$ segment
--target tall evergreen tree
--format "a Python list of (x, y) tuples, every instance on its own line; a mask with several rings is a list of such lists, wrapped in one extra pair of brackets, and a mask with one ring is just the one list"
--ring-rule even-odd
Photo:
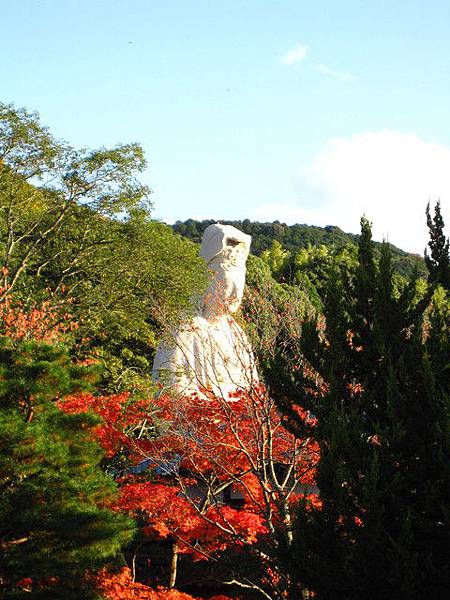
[(1, 486), (0, 513), (0, 598), (87, 599), (97, 597), (86, 582), (85, 573), (101, 567), (113, 560), (123, 544), (129, 541), (133, 531), (132, 521), (107, 507), (115, 497), (115, 483), (98, 468), (103, 454), (89, 431), (99, 422), (93, 414), (65, 414), (55, 405), (58, 398), (86, 385), (84, 369), (72, 366), (63, 348), (38, 342), (18, 342), (0, 336), (0, 482)]
[(437, 201), (434, 208), (434, 216), (432, 217), (430, 211), (430, 203), (428, 202), (426, 209), (427, 224), (429, 229), (430, 237), (429, 245), (430, 251), (430, 255), (425, 248), (425, 261), (429, 274), (428, 278), (430, 283), (440, 284), (448, 290), (450, 289), (450, 244), (449, 240), (444, 233), (444, 221), (441, 212), (440, 201)]
[[(296, 551), (291, 571), (322, 600), (404, 599), (413, 600), (446, 598), (450, 587), (450, 424), (448, 386), (449, 380), (449, 349), (445, 307), (434, 299), (417, 297), (417, 283), (413, 278), (400, 294), (393, 290), (390, 249), (384, 244), (379, 265), (374, 262), (369, 223), (363, 219), (358, 264), (352, 286), (346, 285), (336, 274), (330, 278), (325, 306), (326, 329), (318, 335), (313, 325), (304, 328), (303, 349), (305, 359), (318, 375), (314, 378), (285, 373), (282, 399), (297, 393), (298, 402), (317, 416), (318, 424), (312, 433), (320, 444), (321, 458), (317, 478), (323, 508), (301, 507), (297, 516)], [(296, 413), (284, 399), (279, 405), (293, 422)], [(423, 318), (425, 303), (428, 307)]]

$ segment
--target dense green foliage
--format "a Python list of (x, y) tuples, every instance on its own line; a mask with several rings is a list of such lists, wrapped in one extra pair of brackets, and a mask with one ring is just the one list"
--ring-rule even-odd
[[(325, 244), (343, 245), (357, 241), (357, 236), (345, 233), (337, 227), (331, 225), (323, 228), (317, 226), (296, 224), (291, 226), (278, 222), (266, 223), (253, 222), (247, 219), (242, 221), (219, 221), (234, 226), (252, 236), (252, 251), (257, 255), (269, 248), (274, 239), (282, 243), (285, 249), (294, 254), (298, 248), (310, 245)], [(184, 222), (177, 221), (173, 227), (175, 231), (195, 241), (200, 241), (205, 228), (216, 221), (208, 220), (198, 221), (190, 219)]]
[(268, 377), (272, 372), (271, 368), (272, 362), (282, 346), (289, 340), (289, 351), (294, 354), (294, 346), (298, 347), (301, 338), (303, 322), (317, 314), (321, 306), (321, 301), (315, 291), (302, 285), (292, 286), (284, 283), (280, 284), (273, 277), (269, 266), (259, 257), (250, 255), (247, 262), (247, 283), (243, 300), (242, 308), (246, 329), (257, 357), (259, 368)]
[(278, 345), (278, 354), (272, 365), (271, 383), (281, 408), (294, 425), (303, 426), (288, 398), (294, 398), (317, 417), (319, 423), (308, 432), (320, 443), (321, 455), (317, 478), (322, 504), (319, 510), (300, 509), (297, 517), (296, 551), (292, 568), (300, 579), (317, 593), (317, 598), (331, 600), (394, 597), (400, 599), (444, 598), (450, 586), (450, 478), (449, 341), (448, 337), (449, 303), (442, 288), (431, 297), (423, 292), (413, 277), (400, 293), (394, 287), (390, 248), (386, 245), (382, 249), (381, 260), (376, 264), (369, 223), (363, 219), (357, 266), (349, 283), (336, 272), (329, 279), (324, 304), (325, 328), (313, 322), (304, 325), (301, 343), (302, 369), (292, 370), (292, 348), (288, 339), (285, 347)]
[[(92, 598), (89, 575), (115, 560), (134, 533), (132, 521), (109, 508), (116, 499), (116, 485), (101, 470), (108, 464), (91, 434), (103, 432), (110, 465), (121, 464), (120, 474), (135, 475), (137, 488), (153, 479), (147, 463), (135, 465), (128, 449), (163, 439), (167, 423), (160, 414), (154, 427), (154, 386), (150, 378), (153, 355), (163, 330), (185, 318), (207, 281), (206, 268), (198, 253), (201, 234), (212, 221), (177, 222), (173, 228), (150, 219), (149, 190), (137, 178), (145, 166), (142, 150), (136, 143), (109, 149), (77, 150), (53, 138), (35, 114), (0, 103), (0, 486), (0, 598)], [(285, 584), (273, 580), (279, 597), (298, 597), (299, 590), (311, 589), (318, 600), (408, 599), (445, 598), (450, 586), (450, 485), (449, 246), (438, 202), (433, 213), (426, 209), (431, 244), (424, 260), (388, 245), (372, 243), (370, 224), (363, 218), (361, 236), (348, 235), (336, 227), (226, 221), (252, 236), (252, 252), (247, 263), (247, 286), (238, 318), (252, 341), (260, 372), (278, 406), (276, 429), (321, 448), (316, 488), (312, 474), (306, 492), (320, 493), (320, 502), (300, 501), (295, 518), (282, 521), (293, 538), (258, 538), (257, 552), (265, 553), (274, 540)], [(163, 501), (157, 525), (163, 533), (169, 520), (189, 529), (189, 519), (177, 512), (180, 497), (161, 480), (157, 485)], [(103, 424), (90, 412), (61, 413), (58, 400), (87, 388), (93, 381), (99, 372), (94, 395), (72, 397), (72, 406), (93, 409), (104, 417)], [(127, 498), (155, 517), (155, 497)], [(131, 574), (113, 598), (134, 597)], [(187, 437), (177, 430), (173, 436), (202, 445), (202, 435), (193, 435), (189, 424)], [(211, 580), (221, 580), (224, 566), (210, 561)], [(223, 432), (224, 422), (205, 419), (201, 410), (199, 420)], [(55, 332), (64, 336), (66, 347), (41, 341), (59, 339)], [(114, 586), (114, 580), (104, 571), (99, 577)], [(273, 465), (274, 472), (288, 456), (289, 451)], [(208, 458), (217, 462), (217, 447)], [(257, 477), (258, 467), (244, 473)], [(191, 551), (200, 548), (193, 537)]]
[[(231, 221), (221, 220), (222, 223), (232, 225), (252, 236), (252, 253), (260, 257), (266, 251), (278, 253), (281, 251), (290, 253), (287, 259), (280, 269), (277, 263), (274, 273), (278, 278), (282, 276), (285, 281), (293, 282), (298, 269), (297, 258), (299, 254), (304, 258), (304, 250), (311, 252), (315, 259), (315, 247), (325, 248), (330, 255), (346, 252), (352, 254), (356, 252), (359, 236), (343, 232), (339, 227), (329, 225), (324, 227), (302, 224), (288, 225), (278, 222), (268, 223), (252, 222), (248, 219), (241, 221)], [(401, 275), (411, 275), (416, 268), (424, 275), (425, 269), (422, 258), (416, 255), (409, 254), (392, 246), (394, 269)], [(207, 226), (216, 221), (210, 220), (197, 221), (190, 219), (184, 222), (177, 221), (173, 226), (174, 231), (188, 238), (198, 242)], [(377, 255), (382, 244), (375, 243)], [(275, 240), (276, 244), (274, 249), (273, 244)]]
[(449, 240), (444, 233), (444, 223), (441, 212), (440, 205), (439, 200), (435, 206), (434, 214), (433, 218), (431, 217), (430, 206), (429, 202), (426, 209), (427, 223), (429, 229), (430, 237), (429, 247), (430, 253), (425, 250), (425, 261), (429, 274), (429, 281), (433, 284), (440, 284), (448, 290), (450, 289), (450, 244)]
[(133, 530), (132, 522), (123, 515), (108, 509), (116, 494), (116, 486), (110, 478), (103, 474), (99, 466), (103, 453), (89, 432), (100, 421), (92, 414), (69, 415), (60, 411), (55, 403), (60, 396), (85, 388), (91, 375), (88, 368), (73, 366), (66, 352), (60, 347), (37, 342), (20, 342), (0, 337), (0, 478), (2, 490), (0, 505), (0, 532), (2, 548), (0, 598), (90, 598), (91, 594), (85, 580), (86, 571), (100, 568), (116, 557), (122, 545), (130, 540)]
[(74, 354), (96, 356), (105, 366), (102, 387), (107, 390), (129, 390), (148, 394), (152, 360), (159, 330), (189, 306), (191, 299), (205, 284), (205, 269), (194, 244), (174, 234), (169, 227), (150, 219), (149, 189), (138, 182), (137, 176), (145, 167), (142, 149), (136, 144), (119, 146), (110, 150), (78, 151), (54, 139), (35, 114), (0, 103), (0, 243), (1, 299), (13, 294), (30, 306), (47, 298), (58, 304), (65, 303), (79, 326), (74, 336)]

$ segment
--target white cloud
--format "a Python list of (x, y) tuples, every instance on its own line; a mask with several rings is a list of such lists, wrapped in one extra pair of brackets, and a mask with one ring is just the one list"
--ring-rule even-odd
[(308, 45), (299, 45), (289, 51), (285, 54), (283, 56), (281, 60), (282, 63), (288, 65), (292, 65), (305, 59), (308, 49)]
[(302, 167), (295, 176), (296, 202), (282, 205), (265, 205), (254, 210), (250, 218), (314, 224), (323, 226), (329, 224), (336, 225), (347, 231), (359, 233), (359, 220), (363, 213), (373, 222), (373, 239), (380, 240), (384, 237), (395, 245), (412, 252), (422, 254), (428, 240), (428, 231), (424, 212), (427, 201), (441, 199), (441, 207), (448, 234), (450, 223), (450, 148), (422, 140), (414, 134), (385, 130), (380, 132), (372, 132), (357, 134), (349, 138), (336, 138), (328, 141), (310, 163)]
[(323, 75), (345, 82), (349, 82), (353, 80), (353, 76), (349, 72), (337, 71), (332, 69), (326, 65), (321, 63), (317, 63), (313, 65), (314, 69)]

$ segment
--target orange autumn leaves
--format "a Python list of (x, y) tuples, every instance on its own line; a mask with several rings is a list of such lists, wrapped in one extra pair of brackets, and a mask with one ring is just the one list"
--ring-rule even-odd
[(0, 303), (0, 334), (16, 340), (33, 340), (54, 343), (60, 341), (67, 334), (77, 329), (78, 325), (72, 318), (71, 314), (67, 312), (64, 306), (50, 300), (44, 301), (39, 305), (27, 307), (21, 302), (6, 296)]
[[(305, 493), (305, 487), (314, 485), (315, 470), (319, 457), (317, 445), (310, 439), (298, 439), (284, 427), (282, 418), (263, 386), (257, 385), (249, 392), (239, 391), (230, 398), (178, 397), (163, 394), (151, 400), (135, 400), (128, 392), (100, 397), (90, 393), (80, 393), (58, 400), (58, 407), (69, 414), (92, 411), (101, 417), (101, 423), (93, 429), (93, 435), (104, 449), (107, 459), (114, 461), (116, 457), (125, 457), (115, 475), (119, 488), (119, 497), (111, 500), (110, 507), (137, 517), (146, 540), (168, 540), (176, 542), (180, 553), (189, 554), (195, 560), (215, 560), (220, 553), (232, 547), (234, 551), (270, 544), (276, 530), (292, 527), (289, 512)], [(76, 328), (69, 316), (48, 303), (25, 311), (22, 305), (6, 302), (1, 307), (0, 320), (3, 324), (3, 334), (16, 339), (33, 339), (51, 343), (63, 340), (65, 335)], [(106, 598), (174, 598), (178, 592), (152, 588), (132, 581), (131, 572), (124, 570), (115, 574), (102, 572), (96, 581)], [(299, 408), (299, 417), (307, 421), (315, 421)], [(317, 505), (317, 497), (310, 493), (308, 502)]]
[[(285, 429), (278, 412), (263, 387), (259, 386), (250, 392), (238, 392), (232, 399), (211, 398), (206, 400), (195, 395), (182, 398), (164, 394), (154, 399), (151, 411), (145, 401), (131, 402), (128, 394), (97, 397), (90, 395), (79, 395), (65, 399), (60, 406), (67, 412), (93, 410), (102, 417), (102, 423), (94, 433), (109, 457), (125, 452), (130, 466), (119, 478), (120, 496), (116, 509), (145, 518), (143, 532), (151, 539), (175, 539), (181, 553), (189, 553), (196, 559), (206, 559), (232, 545), (236, 548), (257, 543), (260, 536), (266, 536), (275, 527), (282, 527), (286, 517), (284, 512), (304, 495), (303, 488), (313, 484), (319, 450), (311, 440), (299, 440)], [(140, 420), (154, 420), (154, 436), (142, 438), (126, 435), (129, 430), (138, 431)]]
[[(133, 581), (132, 575), (129, 568), (125, 567), (116, 573), (111, 573), (106, 570), (102, 570), (95, 578), (95, 582), (98, 589), (107, 600), (194, 600), (193, 596), (179, 591), (175, 589), (168, 589), (160, 587), (154, 589), (146, 585)], [(215, 596), (209, 600), (230, 600), (225, 596)]]

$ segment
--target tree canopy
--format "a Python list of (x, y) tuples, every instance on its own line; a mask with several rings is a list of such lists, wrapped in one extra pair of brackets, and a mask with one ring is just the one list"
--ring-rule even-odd
[(140, 183), (138, 177), (146, 165), (141, 148), (136, 144), (125, 144), (112, 149), (77, 150), (55, 139), (35, 114), (2, 103), (0, 110), (0, 266), (2, 277), (0, 299), (13, 294), (27, 306), (51, 299), (53, 304), (66, 304), (78, 326), (73, 345), (74, 353), (95, 354), (104, 364), (103, 386), (107, 390), (131, 389), (148, 394), (152, 359), (159, 330), (187, 308), (206, 282), (205, 269), (194, 244), (174, 234), (169, 227), (150, 219), (149, 188)]
[[(223, 223), (232, 225), (252, 236), (252, 245), (251, 250), (254, 255), (261, 256), (263, 252), (270, 251), (274, 242), (282, 246), (277, 246), (279, 250), (290, 253), (290, 259), (283, 264), (285, 268), (274, 272), (278, 276), (283, 277), (284, 281), (292, 282), (297, 271), (296, 264), (296, 257), (304, 250), (315, 252), (315, 248), (320, 247), (326, 248), (332, 254), (341, 252), (348, 248), (352, 254), (356, 249), (360, 236), (343, 232), (339, 227), (331, 225), (324, 227), (302, 224), (287, 225), (277, 221), (270, 223), (253, 222), (247, 219), (242, 221), (219, 220)], [(423, 276), (426, 272), (423, 260), (420, 256), (411, 254), (392, 246), (394, 268), (397, 273), (404, 276), (411, 275), (416, 268)], [(194, 241), (199, 242), (205, 228), (216, 221), (212, 220), (197, 221), (189, 218), (186, 222), (177, 221), (173, 226), (174, 231)], [(375, 242), (375, 251), (379, 255), (381, 244)]]
[[(296, 402), (317, 417), (317, 427), (309, 432), (319, 444), (321, 459), (316, 473), (322, 506), (311, 510), (301, 506), (297, 516), (296, 545), (293, 567), (320, 599), (385, 598), (395, 593), (397, 599), (439, 598), (450, 583), (449, 530), (450, 472), (447, 465), (450, 452), (448, 305), (445, 295), (430, 288), (425, 295), (414, 277), (400, 293), (394, 286), (390, 247), (383, 246), (379, 264), (375, 262), (370, 223), (363, 219), (357, 263), (350, 282), (337, 272), (328, 278), (323, 320), (311, 320), (304, 325), (300, 346), (302, 359), (298, 369), (293, 369), (292, 345), (278, 346), (277, 377), (271, 377), (272, 389), (283, 412), (301, 428), (296, 409)], [(298, 399), (292, 404), (287, 398)]]
[(341, 600), (447, 598), (450, 581), (450, 487), (449, 248), (439, 204), (425, 210), (431, 239), (424, 259), (372, 241), (371, 224), (363, 217), (359, 237), (344, 233), (338, 228), (243, 221), (227, 222), (253, 236), (253, 254), (248, 257), (246, 286), (240, 311), (235, 316), (251, 341), (260, 377), (228, 398), (164, 393), (150, 378), (154, 351), (166, 331), (189, 319), (209, 279), (205, 263), (199, 256), (199, 238), (211, 221), (188, 220), (170, 227), (151, 218), (150, 190), (139, 181), (146, 163), (139, 144), (123, 144), (111, 149), (81, 150), (54, 138), (36, 114), (0, 103), (0, 483), (0, 598), (185, 599), (204, 597), (221, 600), (244, 598)]

